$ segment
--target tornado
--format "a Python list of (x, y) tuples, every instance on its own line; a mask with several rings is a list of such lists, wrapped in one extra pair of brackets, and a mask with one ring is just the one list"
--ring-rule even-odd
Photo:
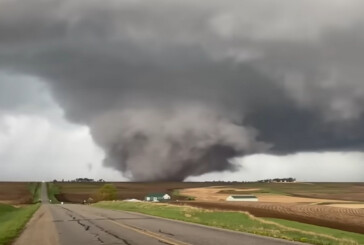
[[(95, 143), (105, 152), (104, 166), (118, 170), (128, 179), (136, 181), (182, 181), (189, 177), (211, 172), (234, 171), (238, 168), (231, 159), (257, 153), (284, 154), (307, 152), (363, 150), (364, 136), (364, 82), (364, 71), (361, 66), (364, 62), (364, 2), (355, 0), (339, 1), (322, 0), (296, 1), (280, 0), (246, 1), (230, 0), (223, 2), (212, 0), (207, 2), (150, 0), (146, 1), (35, 0), (21, 1), (0, 0), (0, 72), (38, 78), (46, 86), (69, 122), (87, 126)], [(13, 90), (22, 88), (14, 85)]]

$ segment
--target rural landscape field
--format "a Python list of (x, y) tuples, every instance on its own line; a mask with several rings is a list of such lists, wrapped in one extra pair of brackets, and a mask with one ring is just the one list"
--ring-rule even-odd
[[(247, 183), (239, 184), (235, 183), (231, 184), (221, 183), (165, 183), (114, 183), (118, 191), (118, 197), (121, 199), (128, 199), (133, 198), (142, 200), (149, 193), (157, 192), (168, 193), (172, 196), (173, 204), (180, 205), (189, 205), (204, 208), (213, 209), (241, 211), (246, 211), (258, 217), (265, 217), (285, 219), (295, 221), (344, 230), (353, 232), (364, 233), (364, 183)], [(96, 183), (85, 184), (73, 183), (58, 183), (57, 185), (60, 191), (56, 196), (60, 201), (81, 203), (94, 195), (102, 184)], [(239, 202), (237, 203), (225, 202), (226, 197), (235, 194), (255, 194), (260, 201), (256, 203)], [(194, 201), (189, 201), (189, 197)]]
[(0, 182), (0, 244), (9, 244), (22, 232), (25, 225), (39, 207), (40, 197), (40, 183), (14, 182)]
[[(38, 207), (41, 200), (41, 191), (46, 192), (47, 198), (42, 202), (55, 207), (63, 207), (77, 221), (76, 215), (66, 205), (85, 205), (109, 209), (129, 211), (217, 227), (312, 244), (364, 244), (364, 203), (363, 198), (364, 184), (360, 183), (249, 183), (197, 182), (95, 182), (86, 183), (80, 182), (56, 182), (42, 183), (48, 190), (41, 190), (41, 183), (1, 182), (0, 186), (1, 218), (0, 229), (16, 229), (6, 237), (0, 236), (0, 244), (9, 244), (21, 233), (26, 222)], [(116, 193), (115, 200), (105, 201), (97, 199), (101, 188), (106, 185), (114, 186)], [(143, 201), (145, 196), (151, 193), (165, 193), (171, 195), (171, 201), (160, 203)], [(258, 198), (258, 202), (229, 202), (225, 199), (230, 195), (253, 195)], [(23, 211), (20, 215), (24, 221), (16, 227), (7, 226), (6, 222), (13, 220), (13, 215)], [(52, 210), (53, 215), (59, 212)], [(22, 210), (29, 209), (28, 213)], [(15, 244), (21, 244), (16, 240)], [(231, 218), (226, 218), (231, 214)]]
[(0, 245), (335, 245), (364, 245), (364, 0), (81, 0), (0, 0)]

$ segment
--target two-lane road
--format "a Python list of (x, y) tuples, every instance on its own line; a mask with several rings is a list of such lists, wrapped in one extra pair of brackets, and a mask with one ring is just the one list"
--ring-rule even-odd
[[(21, 236), (16, 244), (20, 245), (25, 244), (35, 244), (39, 245), (46, 244), (77, 245), (85, 244), (90, 245), (115, 244), (136, 245), (158, 245), (162, 244), (179, 245), (185, 245), (189, 244), (200, 245), (215, 245), (219, 244), (234, 245), (250, 244), (259, 245), (298, 244), (291, 242), (252, 235), (238, 232), (234, 232), (181, 222), (164, 219), (140, 214), (96, 208), (86, 205), (77, 205), (73, 204), (57, 205), (44, 204), (38, 213), (39, 218), (35, 215), (36, 222), (30, 222), (27, 229), (22, 236), (27, 235), (27, 230), (33, 227), (33, 233), (28, 240), (24, 239), (24, 243), (20, 242), (22, 238)], [(42, 232), (37, 232), (37, 225), (44, 223), (38, 229), (46, 229)], [(51, 241), (43, 236), (57, 237)], [(49, 199), (44, 197), (43, 201), (46, 203)], [(29, 243), (29, 241), (35, 241), (36, 243)]]
[(52, 205), (50, 208), (58, 231), (61, 244), (98, 244), (124, 244), (128, 245), (139, 244), (148, 244), (153, 245), (168, 244), (177, 245), (194, 244), (198, 245), (219, 244), (239, 245), (242, 244), (273, 244), (292, 244), (284, 241), (249, 235), (242, 233), (233, 232), (180, 222), (173, 221), (139, 214), (109, 210), (91, 207), (86, 205)]

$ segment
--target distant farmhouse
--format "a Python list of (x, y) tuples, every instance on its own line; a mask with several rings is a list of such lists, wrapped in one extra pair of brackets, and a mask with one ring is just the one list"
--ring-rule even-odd
[(171, 196), (165, 193), (151, 193), (144, 197), (145, 201), (158, 202), (169, 201), (171, 198)]
[(256, 196), (252, 195), (231, 195), (226, 198), (226, 201), (233, 201), (244, 202), (242, 201), (247, 202), (254, 202), (258, 201), (258, 198)]

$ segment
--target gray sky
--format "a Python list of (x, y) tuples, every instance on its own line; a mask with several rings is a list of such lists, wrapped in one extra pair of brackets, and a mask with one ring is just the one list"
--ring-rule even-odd
[(153, 1), (28, 0), (0, 0), (0, 162), (1, 166), (0, 179), (34, 179), (71, 178), (85, 176), (117, 180), (154, 180), (257, 179), (279, 177), (296, 177), (301, 180), (344, 181), (364, 181), (362, 155), (364, 139), (364, 107), (364, 69), (364, 3), (359, 0), (329, 0), (197, 1)]

